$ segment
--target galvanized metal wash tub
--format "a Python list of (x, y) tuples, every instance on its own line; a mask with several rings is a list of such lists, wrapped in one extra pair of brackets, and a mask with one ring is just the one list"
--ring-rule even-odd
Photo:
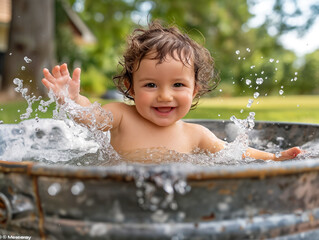
[[(32, 162), (14, 162), (0, 161), (0, 236), (16, 235), (21, 236), (32, 236), (33, 239), (211, 239), (319, 239), (319, 158), (313, 158), (269, 164), (256, 163), (238, 166), (190, 167), (186, 165), (170, 164), (163, 166), (133, 166), (127, 165), (107, 167), (99, 166), (88, 166), (84, 167), (56, 165), (48, 165)], [(283, 148), (302, 144), (319, 138), (319, 125), (257, 122), (254, 130), (250, 134), (259, 139), (282, 144)], [(227, 136), (227, 121), (196, 121), (206, 126), (216, 133), (219, 137), (231, 140), (232, 136)], [(169, 180), (170, 184), (159, 184), (158, 178)]]

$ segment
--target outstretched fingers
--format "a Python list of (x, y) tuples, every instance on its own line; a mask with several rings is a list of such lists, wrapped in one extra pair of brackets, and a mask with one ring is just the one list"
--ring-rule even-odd
[(58, 79), (59, 78), (62, 76), (60, 70), (60, 66), (58, 65), (56, 66), (52, 69), (52, 75), (56, 78)]
[(44, 68), (43, 71), (44, 76), (47, 81), (53, 84), (55, 83), (55, 79), (51, 74), (47, 68)]
[(51, 89), (54, 90), (55, 86), (55, 85), (50, 82), (47, 78), (43, 78), (42, 81), (43, 85), (49, 90)]
[(69, 76), (70, 75), (68, 70), (67, 65), (65, 62), (64, 64), (62, 64), (60, 68), (60, 72), (62, 76)]
[(80, 68), (77, 68), (73, 71), (72, 80), (74, 83), (79, 83), (80, 82), (80, 78), (81, 70)]

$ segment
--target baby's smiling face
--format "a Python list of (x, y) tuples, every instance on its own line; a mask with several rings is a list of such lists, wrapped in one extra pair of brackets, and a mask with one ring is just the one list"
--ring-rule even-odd
[(167, 55), (164, 60), (160, 63), (158, 59), (153, 59), (156, 54), (152, 53), (142, 59), (137, 69), (133, 74), (133, 87), (131, 94), (134, 100), (138, 113), (144, 118), (156, 125), (161, 126), (170, 126), (185, 116), (190, 109), (197, 90), (195, 83), (194, 67), (190, 64), (186, 64), (178, 59), (178, 57), (173, 58), (172, 56)]

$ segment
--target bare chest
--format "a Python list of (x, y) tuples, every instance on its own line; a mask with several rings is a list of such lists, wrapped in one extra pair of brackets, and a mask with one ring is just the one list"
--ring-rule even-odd
[(123, 151), (130, 151), (138, 149), (158, 148), (158, 147), (176, 151), (182, 153), (189, 153), (196, 148), (196, 142), (189, 132), (184, 130), (182, 126), (176, 126), (169, 128), (153, 128), (149, 126), (140, 124), (134, 126), (116, 131), (111, 132), (111, 143), (115, 150), (120, 152)]

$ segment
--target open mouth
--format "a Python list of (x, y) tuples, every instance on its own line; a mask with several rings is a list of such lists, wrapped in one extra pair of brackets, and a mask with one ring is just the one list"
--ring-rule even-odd
[(155, 107), (155, 108), (158, 112), (162, 113), (166, 114), (164, 113), (170, 113), (173, 109), (174, 111), (175, 107)]

